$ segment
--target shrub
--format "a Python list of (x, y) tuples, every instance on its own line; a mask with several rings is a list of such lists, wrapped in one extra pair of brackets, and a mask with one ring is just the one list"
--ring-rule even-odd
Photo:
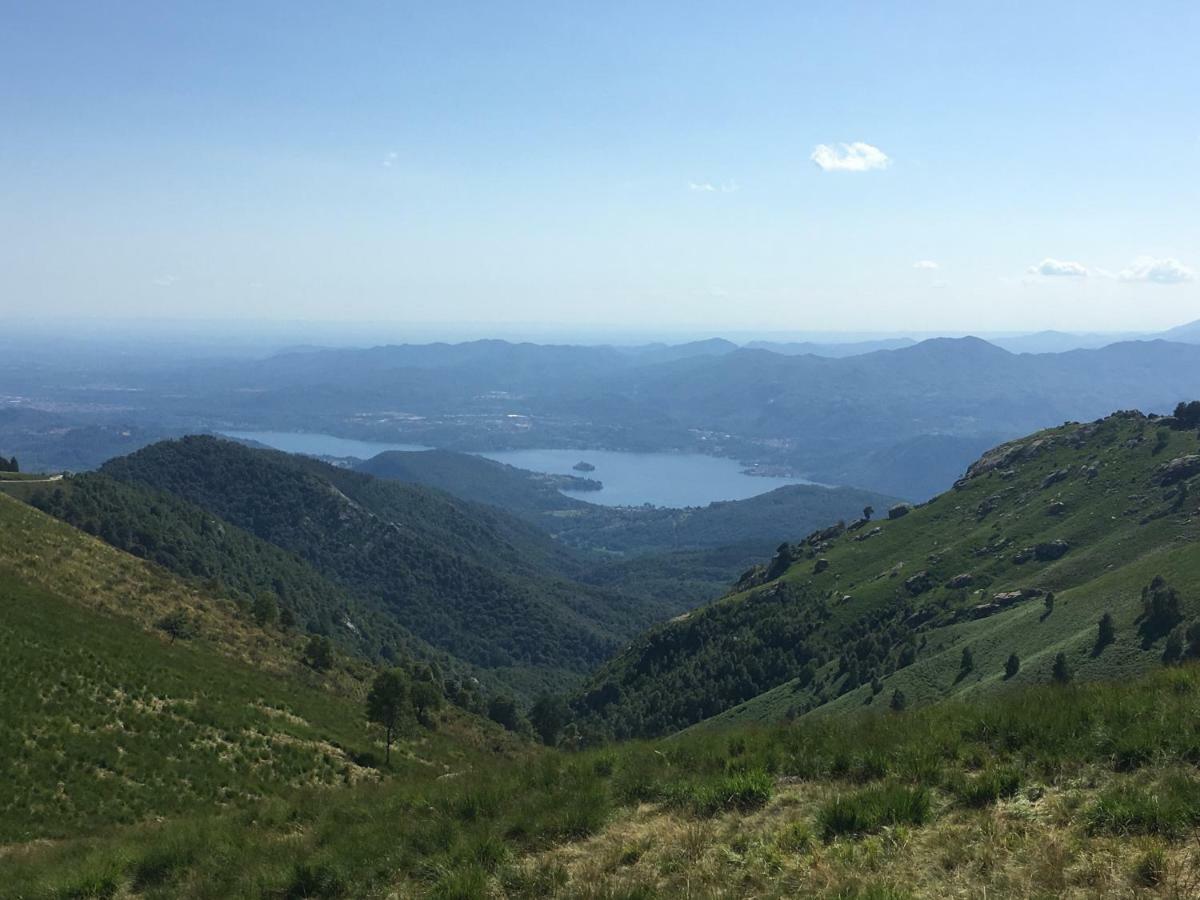
[(1020, 671), (1020, 659), (1016, 653), (1012, 653), (1006, 662), (1005, 667), (1005, 679), (1012, 679)]
[(1138, 884), (1151, 888), (1156, 887), (1162, 883), (1167, 873), (1167, 860), (1165, 852), (1162, 847), (1154, 847), (1142, 855), (1135, 867), (1134, 877)]
[(1059, 652), (1055, 658), (1052, 669), (1052, 677), (1055, 682), (1061, 684), (1066, 684), (1072, 679), (1072, 672), (1064, 652)]
[(924, 786), (912, 788), (895, 783), (889, 783), (861, 790), (852, 794), (838, 796), (823, 806), (818, 815), (818, 822), (826, 841), (841, 835), (856, 835), (876, 832), (887, 826), (901, 824), (921, 825), (929, 820), (931, 812), (930, 793)]
[(686, 787), (677, 794), (675, 802), (690, 809), (698, 815), (711, 816), (727, 810), (750, 811), (761, 807), (767, 803), (772, 795), (774, 786), (772, 778), (764, 771), (759, 769), (720, 776), (710, 781)]

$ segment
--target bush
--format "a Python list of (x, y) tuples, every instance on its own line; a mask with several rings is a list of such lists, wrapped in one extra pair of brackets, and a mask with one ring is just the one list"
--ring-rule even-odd
[(762, 807), (770, 800), (774, 787), (772, 778), (764, 770), (753, 770), (721, 776), (713, 780), (684, 788), (676, 796), (676, 802), (688, 808), (697, 815), (710, 816), (729, 810), (749, 811)]
[(1005, 678), (1010, 679), (1016, 676), (1020, 669), (1020, 659), (1016, 653), (1012, 653), (1006, 662), (1005, 669)]
[(1134, 871), (1134, 877), (1137, 883), (1150, 888), (1156, 887), (1163, 882), (1167, 872), (1167, 860), (1165, 852), (1162, 847), (1156, 847), (1149, 850), (1139, 859)]
[(839, 796), (823, 806), (817, 820), (826, 841), (841, 835), (858, 835), (876, 832), (887, 826), (901, 824), (922, 825), (930, 819), (931, 805), (929, 790), (923, 786), (912, 788), (894, 783), (867, 788), (852, 794)]

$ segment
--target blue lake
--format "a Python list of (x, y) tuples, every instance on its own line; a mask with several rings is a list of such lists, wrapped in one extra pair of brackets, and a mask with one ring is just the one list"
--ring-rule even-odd
[[(536, 472), (576, 475), (601, 481), (605, 487), (601, 491), (564, 492), (587, 502), (613, 506), (635, 506), (645, 504), (670, 507), (703, 506), (716, 501), (745, 499), (785, 485), (813, 483), (801, 478), (747, 476), (737, 460), (687, 453), (639, 453), (603, 450), (534, 449), (489, 452), (482, 452), (477, 455)], [(224, 433), (231, 437), (253, 441), (292, 453), (366, 459), (388, 450), (415, 451), (429, 448), (414, 445), (363, 441), (312, 433), (242, 431)], [(593, 472), (577, 472), (572, 467), (582, 460), (596, 467)]]

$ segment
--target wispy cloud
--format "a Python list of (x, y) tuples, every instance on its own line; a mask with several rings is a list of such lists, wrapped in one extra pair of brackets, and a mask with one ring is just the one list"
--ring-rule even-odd
[(158, 275), (153, 280), (153, 284), (158, 287), (170, 287), (176, 284), (179, 280), (178, 276), (171, 274)]
[(1089, 273), (1088, 268), (1079, 262), (1059, 260), (1051, 258), (1046, 258), (1041, 262), (1029, 268), (1028, 273), (1048, 277), (1086, 277)]
[(939, 263), (931, 260), (920, 260), (913, 263), (912, 268), (919, 270), (936, 270), (940, 268)]
[(730, 180), (716, 184), (709, 182), (688, 182), (688, 190), (693, 192), (710, 193), (733, 193), (738, 191), (739, 187), (735, 181)]
[(859, 172), (887, 168), (892, 162), (883, 151), (872, 145), (862, 142), (841, 143), (836, 146), (823, 144), (817, 145), (812, 152), (810, 159), (824, 171), (836, 171)]
[(391, 168), (398, 162), (398, 152), (394, 151), (389, 151), (384, 157), (382, 161), (382, 166), (385, 168)]
[(1117, 275), (1121, 282), (1142, 283), (1151, 283), (1167, 285), (1190, 282), (1196, 279), (1196, 272), (1174, 258), (1164, 258), (1140, 257)]

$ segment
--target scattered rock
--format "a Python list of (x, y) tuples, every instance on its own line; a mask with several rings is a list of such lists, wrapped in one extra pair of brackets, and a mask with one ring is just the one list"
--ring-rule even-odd
[(884, 530), (881, 527), (877, 526), (869, 531), (855, 537), (854, 540), (857, 542), (861, 542), (879, 534)]
[(1067, 509), (1066, 504), (1061, 501), (1053, 501), (1046, 507), (1046, 515), (1051, 516), (1059, 516), (1065, 513)]
[(813, 570), (813, 574), (819, 574), (825, 571), (829, 568), (829, 559), (821, 558), (814, 563)]
[(963, 573), (953, 577), (947, 582), (945, 586), (950, 589), (959, 589), (969, 587), (973, 582), (974, 578), (972, 574), (968, 573)]
[(934, 585), (933, 579), (929, 572), (923, 571), (911, 576), (905, 580), (904, 586), (907, 591), (914, 596), (919, 595), (931, 589)]
[(912, 509), (912, 505), (905, 503), (900, 503), (891, 507), (888, 511), (888, 518), (893, 520), (901, 518), (907, 515)]
[(1045, 477), (1041, 483), (1041, 488), (1044, 489), (1064, 480), (1070, 476), (1070, 469), (1064, 468), (1052, 472)]
[(1175, 459), (1159, 467), (1156, 471), (1155, 480), (1161, 485), (1169, 485), (1186, 479), (1200, 472), (1200, 455), (1190, 454)]
[(1034, 554), (1037, 560), (1042, 561), (1051, 561), (1059, 559), (1069, 551), (1070, 547), (1069, 543), (1061, 539), (1037, 544), (1034, 549)]

